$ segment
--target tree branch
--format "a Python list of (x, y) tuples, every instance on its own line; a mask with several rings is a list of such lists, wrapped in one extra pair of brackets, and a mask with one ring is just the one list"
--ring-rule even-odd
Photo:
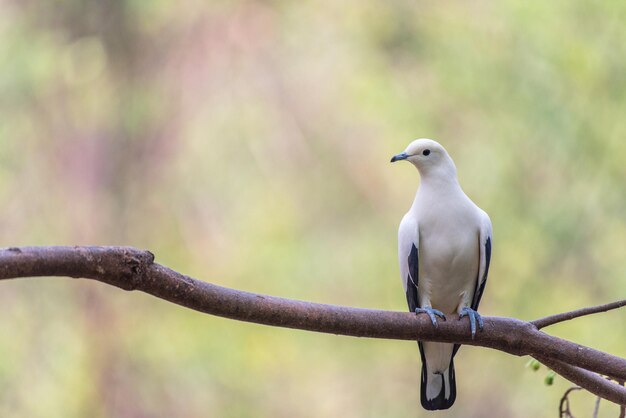
[(540, 329), (561, 322), (592, 314), (604, 312), (626, 306), (626, 300), (622, 300), (614, 302), (596, 306), (583, 308), (568, 312), (547, 316), (530, 322), (538, 329)]
[[(448, 342), (487, 347), (518, 356), (531, 355), (575, 383), (580, 384), (581, 372), (586, 370), (609, 376), (618, 380), (626, 380), (626, 360), (612, 355), (543, 333), (532, 323), (512, 318), (484, 317), (484, 330), (472, 339), (468, 330), (468, 320), (453, 317), (439, 323), (439, 327), (435, 329), (427, 318), (409, 313), (344, 307), (292, 300), (234, 290), (190, 278), (154, 262), (154, 256), (149, 252), (127, 247), (23, 247), (0, 250), (0, 280), (23, 277), (48, 276), (64, 276), (93, 279), (126, 290), (138, 290), (191, 309), (210, 314), (243, 321), (275, 326), (359, 337)], [(621, 392), (603, 388), (610, 400), (626, 403)], [(585, 374), (587, 387), (598, 388), (603, 386)]]

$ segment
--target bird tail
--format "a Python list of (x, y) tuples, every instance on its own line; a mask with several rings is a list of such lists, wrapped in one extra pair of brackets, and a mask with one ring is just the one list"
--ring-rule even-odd
[(453, 359), (451, 359), (449, 366), (446, 370), (440, 373), (430, 373), (427, 369), (426, 362), (422, 362), (421, 381), (421, 403), (424, 409), (429, 410), (442, 410), (450, 408), (454, 404), (456, 397), (456, 391), (455, 372)]

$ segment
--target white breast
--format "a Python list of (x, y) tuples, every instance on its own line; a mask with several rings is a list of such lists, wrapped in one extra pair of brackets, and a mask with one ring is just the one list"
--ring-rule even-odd
[(443, 199), (427, 206), (417, 205), (416, 210), (420, 238), (419, 247), (419, 293), (421, 306), (429, 305), (448, 314), (455, 313), (462, 300), (471, 299), (475, 288), (479, 265), (479, 222), (474, 218), (478, 215), (475, 206), (468, 198), (451, 200)]

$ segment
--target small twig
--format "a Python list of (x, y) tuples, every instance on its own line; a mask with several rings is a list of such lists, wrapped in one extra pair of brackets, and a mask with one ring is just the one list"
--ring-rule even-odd
[(539, 329), (561, 322), (592, 314), (604, 312), (626, 306), (626, 300), (622, 300), (606, 304), (583, 308), (568, 312), (547, 316), (530, 322)]
[[(626, 418), (626, 406), (622, 405), (620, 405), (619, 410), (619, 418)], [(618, 380), (617, 382), (620, 386), (624, 386), (624, 381), (622, 380)]]
[(583, 389), (578, 386), (573, 386), (566, 390), (561, 399), (559, 405), (559, 418), (575, 418), (572, 414), (570, 408), (569, 395), (572, 391), (581, 390)]
[(600, 405), (601, 397), (598, 396), (596, 399), (594, 408), (593, 417), (593, 418), (597, 418), (598, 417), (599, 409)]

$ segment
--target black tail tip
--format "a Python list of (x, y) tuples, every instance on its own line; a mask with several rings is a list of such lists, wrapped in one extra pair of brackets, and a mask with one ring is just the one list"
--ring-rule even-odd
[(445, 410), (451, 408), (455, 402), (455, 398), (446, 399), (442, 397), (438, 397), (430, 400), (423, 398), (421, 400), (422, 407), (426, 410), (432, 411), (439, 410)]
[[(442, 382), (441, 389), (438, 395), (432, 399), (428, 399), (426, 395), (428, 382), (427, 377), (428, 376), (425, 364), (422, 365), (421, 395), (420, 398), (422, 406), (425, 410), (433, 411), (436, 410), (445, 410), (452, 407), (456, 398), (456, 383), (454, 365), (453, 360), (451, 360), (448, 370), (440, 375), (443, 381)], [(449, 391), (446, 398), (446, 385)]]

